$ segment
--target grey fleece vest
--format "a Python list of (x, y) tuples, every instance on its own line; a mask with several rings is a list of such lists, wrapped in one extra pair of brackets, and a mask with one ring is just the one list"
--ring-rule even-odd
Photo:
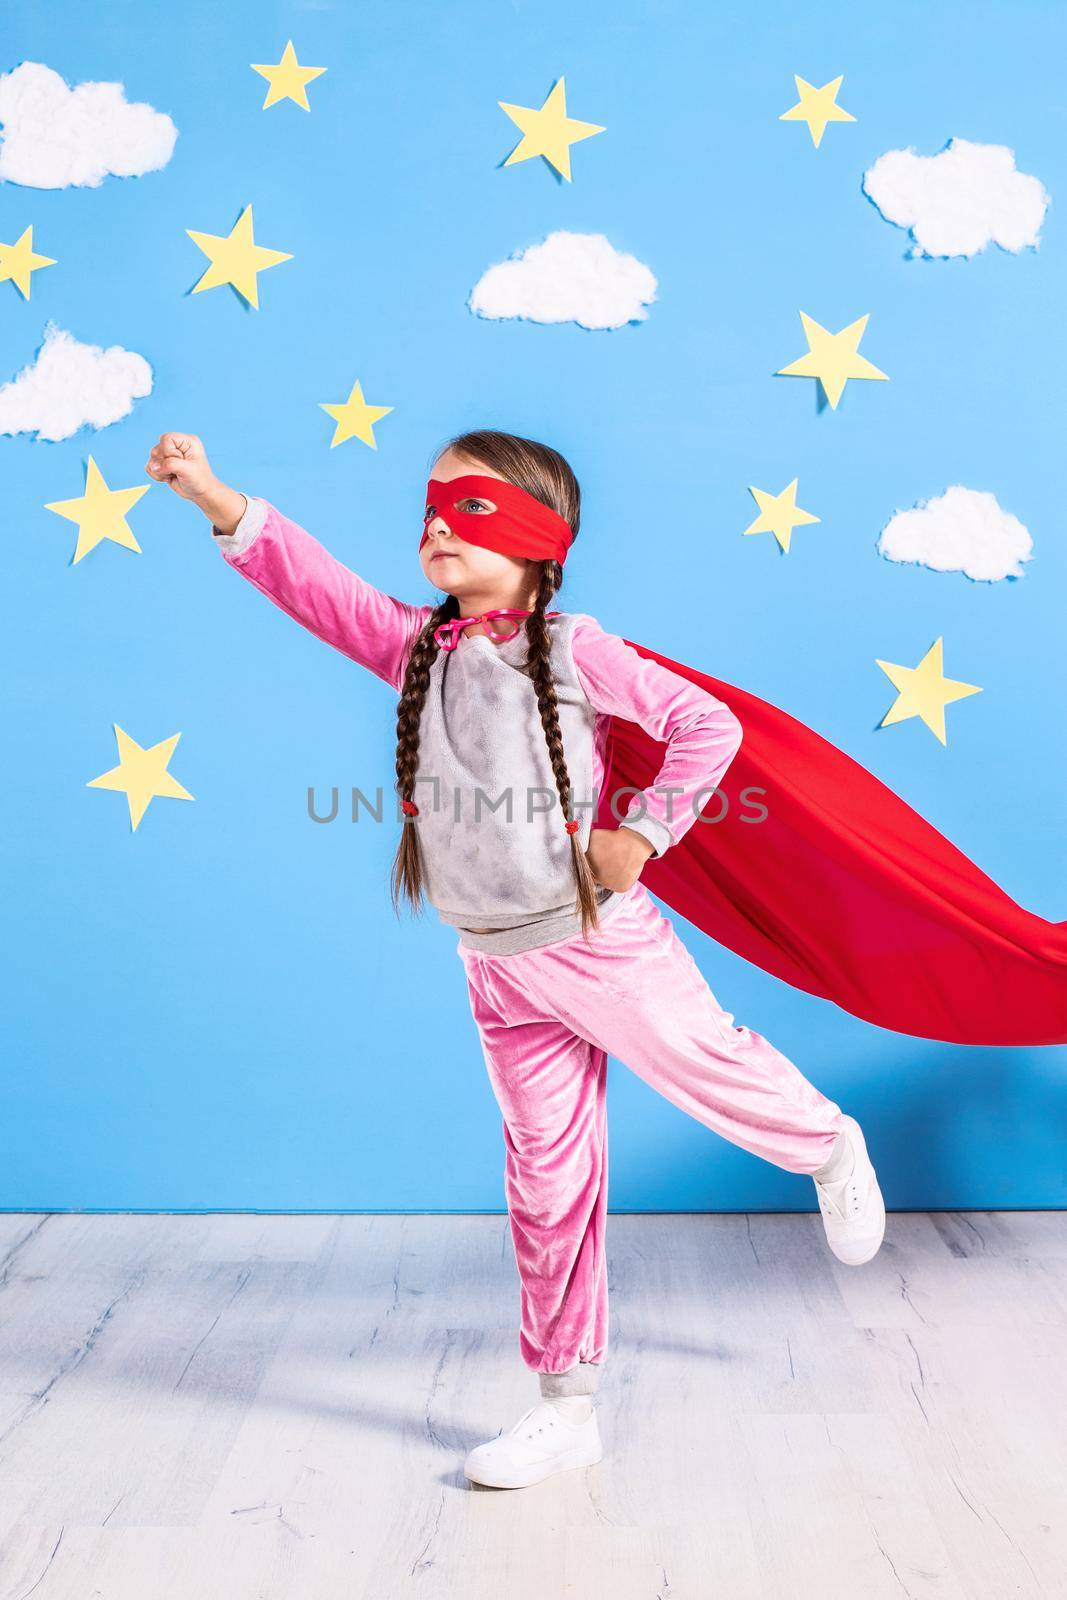
[[(502, 930), (500, 934), (479, 937), (461, 932), (461, 942), (499, 952), (530, 947), (580, 927), (570, 846), (534, 689), (524, 666), (528, 645), (524, 628), (503, 643), (463, 631), (454, 651), (439, 651), (432, 667), (422, 714), (414, 796), (420, 812), (415, 821), (423, 860), (425, 894), (444, 922), (465, 928)], [(570, 641), (579, 613), (563, 613), (548, 620), (560, 728), (579, 839), (587, 845), (597, 808), (591, 786), (595, 714), (577, 678)], [(622, 896), (600, 889), (601, 915)]]

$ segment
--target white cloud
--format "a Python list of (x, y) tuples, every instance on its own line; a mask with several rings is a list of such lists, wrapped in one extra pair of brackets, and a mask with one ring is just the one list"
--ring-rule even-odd
[(914, 508), (896, 513), (882, 531), (877, 546), (879, 553), (893, 561), (923, 565), (937, 571), (958, 571), (975, 580), (991, 581), (1024, 576), (1022, 563), (1032, 558), (1033, 540), (1027, 528), (1012, 514), (1002, 509), (992, 493), (953, 485), (940, 496), (921, 502)]
[(41, 189), (99, 185), (106, 176), (132, 177), (164, 167), (172, 155), (178, 130), (170, 117), (141, 102), (127, 103), (121, 82), (83, 82), (71, 90), (58, 72), (40, 62), (25, 62), (0, 77), (0, 180)]
[(468, 303), (472, 311), (486, 318), (522, 318), (541, 323), (575, 322), (589, 329), (614, 329), (631, 321), (648, 319), (643, 306), (656, 298), (657, 281), (648, 267), (633, 256), (615, 249), (604, 234), (586, 234), (555, 230), (544, 240), (487, 269), (474, 287)]
[(886, 219), (912, 232), (911, 256), (974, 256), (992, 242), (1013, 253), (1038, 244), (1038, 235), (1050, 198), (1039, 179), (1016, 170), (1014, 152), (1007, 146), (981, 144), (953, 137), (944, 150), (931, 157), (918, 156), (912, 148), (891, 151), (879, 157), (864, 175), (863, 189)]
[(45, 329), (44, 342), (35, 362), (0, 387), (0, 434), (35, 433), (38, 439), (54, 441), (68, 438), (86, 424), (100, 430), (131, 413), (133, 400), (147, 396), (152, 390), (152, 370), (145, 358), (116, 344), (106, 349), (78, 341), (50, 320)]

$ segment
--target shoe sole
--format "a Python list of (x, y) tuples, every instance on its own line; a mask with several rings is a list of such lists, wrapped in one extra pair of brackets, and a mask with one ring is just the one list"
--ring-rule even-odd
[(531, 1486), (561, 1471), (578, 1469), (598, 1463), (603, 1457), (603, 1446), (599, 1444), (595, 1447), (578, 1447), (543, 1463), (533, 1464), (508, 1475), (502, 1471), (494, 1473), (491, 1468), (470, 1470), (465, 1467), (465, 1475), (469, 1481), (488, 1487), (505, 1488), (514, 1488)]

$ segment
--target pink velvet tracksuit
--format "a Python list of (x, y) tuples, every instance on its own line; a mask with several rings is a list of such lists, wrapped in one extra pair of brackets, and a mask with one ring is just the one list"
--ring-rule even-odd
[[(613, 1055), (681, 1109), (724, 1138), (786, 1170), (810, 1175), (828, 1159), (842, 1125), (840, 1106), (817, 1090), (785, 1055), (723, 1010), (688, 951), (639, 878), (587, 942), (580, 934), (504, 955), (457, 944), (488, 1075), (504, 1121), (505, 1190), (520, 1286), (520, 1352), (546, 1393), (592, 1392), (608, 1350), (608, 1297), (605, 1246), (607, 1207), (607, 1059)], [(235, 535), (216, 539), (226, 560), (298, 622), (399, 691), (412, 641), (433, 608), (405, 603), (373, 587), (269, 503), (252, 497)], [(586, 658), (575, 657), (597, 716), (626, 715), (666, 742), (670, 782), (696, 791), (718, 782), (732, 754), (700, 739), (701, 712), (712, 727), (713, 698), (598, 629), (589, 629)], [(682, 804), (674, 804), (670, 832), (675, 842), (696, 817)]]

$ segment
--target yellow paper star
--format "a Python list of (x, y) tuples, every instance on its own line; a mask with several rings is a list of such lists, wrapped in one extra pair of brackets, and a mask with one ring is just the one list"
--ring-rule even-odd
[(843, 74), (820, 88), (816, 88), (798, 75), (794, 74), (794, 79), (800, 99), (797, 104), (781, 115), (779, 120), (794, 120), (806, 122), (814, 144), (818, 148), (828, 122), (855, 122), (855, 118), (836, 104), (836, 95), (843, 80)]
[(337, 426), (330, 444), (330, 449), (355, 435), (375, 450), (376, 445), (372, 425), (394, 409), (387, 406), (373, 406), (365, 401), (359, 379), (354, 383), (347, 401), (339, 404), (320, 403), (321, 408), (335, 419)]
[(750, 490), (759, 507), (759, 516), (742, 532), (746, 535), (769, 531), (773, 532), (782, 550), (788, 554), (792, 529), (798, 525), (818, 523), (820, 518), (796, 506), (796, 492), (798, 479), (794, 478), (790, 484), (776, 496), (752, 486)]
[(911, 668), (877, 659), (877, 663), (900, 693), (879, 726), (886, 726), (918, 715), (942, 743), (946, 744), (944, 706), (982, 691), (980, 687), (943, 677), (942, 637), (938, 637), (917, 667)]
[(292, 41), (288, 40), (279, 64), (250, 64), (255, 71), (267, 79), (270, 86), (261, 109), (266, 109), (285, 98), (289, 98), (304, 109), (310, 111), (305, 85), (328, 70), (322, 67), (301, 67), (297, 60)]
[(149, 748), (143, 748), (117, 725), (113, 724), (119, 755), (119, 765), (88, 782), (86, 786), (126, 793), (133, 832), (137, 828), (152, 798), (156, 796), (190, 800), (195, 799), (166, 769), (182, 734), (176, 734)]
[(818, 379), (832, 408), (836, 409), (847, 380), (853, 378), (888, 380), (887, 375), (858, 353), (858, 345), (869, 319), (868, 313), (834, 335), (801, 311), (800, 316), (809, 348), (808, 353), (779, 371), (778, 375), (810, 376)]
[(111, 491), (90, 453), (88, 460), (84, 496), (58, 502), (46, 503), (45, 508), (77, 524), (79, 531), (72, 566), (103, 540), (109, 539), (139, 554), (141, 549), (126, 521), (126, 514), (148, 490), (149, 485)]
[(569, 145), (606, 130), (601, 126), (569, 118), (566, 113), (564, 76), (560, 77), (540, 108), (530, 108), (498, 101), (498, 104), (522, 132), (523, 137), (504, 163), (505, 166), (541, 155), (567, 180), (571, 180)]
[(246, 301), (258, 310), (258, 272), (292, 258), (291, 254), (256, 245), (253, 239), (252, 205), (248, 204), (228, 236), (218, 236), (187, 229), (187, 234), (212, 262), (193, 289), (193, 293), (230, 283)]
[(35, 253), (32, 247), (32, 237), (33, 227), (31, 223), (14, 244), (0, 243), (0, 282), (13, 280), (26, 299), (30, 298), (31, 273), (50, 264), (56, 264), (55, 260)]

